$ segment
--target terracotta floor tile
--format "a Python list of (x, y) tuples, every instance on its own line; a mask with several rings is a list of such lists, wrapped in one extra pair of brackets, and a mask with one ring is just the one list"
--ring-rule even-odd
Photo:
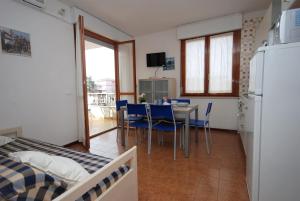
[[(249, 201), (245, 181), (245, 165), (244, 156), (241, 148), (239, 136), (230, 132), (212, 130), (213, 140), (212, 152), (209, 156), (206, 151), (205, 142), (203, 134), (203, 130), (200, 130), (199, 142), (195, 143), (195, 137), (193, 129), (191, 129), (192, 134), (191, 143), (191, 153), (189, 158), (184, 158), (183, 150), (177, 147), (177, 160), (173, 161), (173, 146), (172, 135), (164, 135), (164, 145), (158, 145), (157, 140), (157, 136), (154, 132), (153, 137), (151, 155), (147, 155), (147, 138), (144, 136), (141, 143), (137, 145), (138, 167), (139, 201)], [(117, 143), (116, 138), (116, 130), (96, 137), (91, 140), (91, 152), (97, 154), (113, 158), (124, 152), (124, 148)], [(135, 137), (134, 132), (130, 132), (129, 139), (130, 146), (135, 145)], [(80, 145), (75, 145), (71, 147), (81, 151)]]
[(244, 182), (240, 183), (236, 183), (231, 181), (227, 181), (221, 180), (220, 183), (219, 191), (218, 196), (220, 201), (230, 201), (234, 200), (247, 201), (249, 199), (247, 194), (246, 183)]

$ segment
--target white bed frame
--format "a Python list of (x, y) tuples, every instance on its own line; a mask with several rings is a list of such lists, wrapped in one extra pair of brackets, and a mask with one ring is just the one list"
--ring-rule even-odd
[[(137, 158), (136, 147), (133, 147), (96, 172), (92, 174), (84, 180), (77, 184), (72, 187), (64, 193), (55, 199), (53, 201), (72, 201), (77, 199), (81, 197), (85, 193), (95, 186), (106, 177), (123, 165), (126, 164), (130, 166), (130, 170), (96, 199), (96, 201), (122, 201), (120, 200), (129, 201), (138, 201), (138, 191), (137, 168)], [(19, 126), (18, 128), (0, 129), (0, 135), (22, 137), (22, 130)]]

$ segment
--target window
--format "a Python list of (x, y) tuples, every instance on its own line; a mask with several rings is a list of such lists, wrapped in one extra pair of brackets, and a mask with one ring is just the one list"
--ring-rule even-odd
[(235, 31), (222, 34), (213, 35), (190, 39), (185, 39), (181, 41), (182, 83), (182, 96), (238, 96), (238, 89), (240, 54), (240, 31)]
[(204, 79), (205, 65), (204, 61), (205, 53), (205, 42), (204, 38), (199, 38), (201, 39), (190, 40), (186, 42), (186, 75), (188, 78), (186, 81), (186, 92), (189, 93), (195, 93), (199, 92), (204, 93)]

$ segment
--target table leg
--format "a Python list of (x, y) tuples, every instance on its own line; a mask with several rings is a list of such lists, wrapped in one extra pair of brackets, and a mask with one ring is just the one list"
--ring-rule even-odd
[(125, 138), (124, 123), (124, 110), (121, 110), (121, 119), (120, 117), (121, 121), (120, 124), (121, 122), (121, 145), (124, 146), (125, 146)]
[[(196, 129), (195, 134), (196, 136), (195, 137), (197, 143), (199, 140), (199, 129), (196, 125), (195, 129)], [(195, 119), (197, 122), (198, 118), (198, 106), (196, 110), (195, 108)]]
[(190, 140), (189, 125), (190, 116), (189, 113), (185, 115), (185, 128), (184, 143), (184, 147), (185, 157), (189, 157), (190, 147)]

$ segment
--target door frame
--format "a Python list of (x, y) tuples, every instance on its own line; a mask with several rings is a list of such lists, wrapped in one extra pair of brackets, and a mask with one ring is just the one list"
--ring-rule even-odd
[[(113, 128), (104, 132), (102, 132), (92, 136), (90, 136), (89, 129), (88, 102), (87, 92), (86, 73), (85, 47), (85, 37), (87, 36), (106, 43), (113, 45), (114, 49), (115, 69), (115, 82), (116, 96), (116, 100), (120, 100), (120, 96), (123, 95), (134, 95), (134, 99), (135, 103), (137, 98), (136, 93), (137, 84), (136, 83), (136, 63), (135, 44), (135, 40), (124, 41), (122, 42), (116, 41), (104, 36), (94, 32), (84, 27), (84, 21), (82, 16), (79, 16), (79, 20), (80, 42), (81, 50), (82, 72), (82, 81), (83, 95), (84, 113), (85, 135), (85, 144), (87, 149), (91, 148), (90, 147), (90, 138), (95, 137), (111, 130), (116, 129), (114, 128)], [(126, 43), (132, 43), (133, 45), (133, 72), (134, 92), (132, 93), (120, 93), (119, 72), (119, 63), (118, 48), (119, 44), (124, 44)]]

